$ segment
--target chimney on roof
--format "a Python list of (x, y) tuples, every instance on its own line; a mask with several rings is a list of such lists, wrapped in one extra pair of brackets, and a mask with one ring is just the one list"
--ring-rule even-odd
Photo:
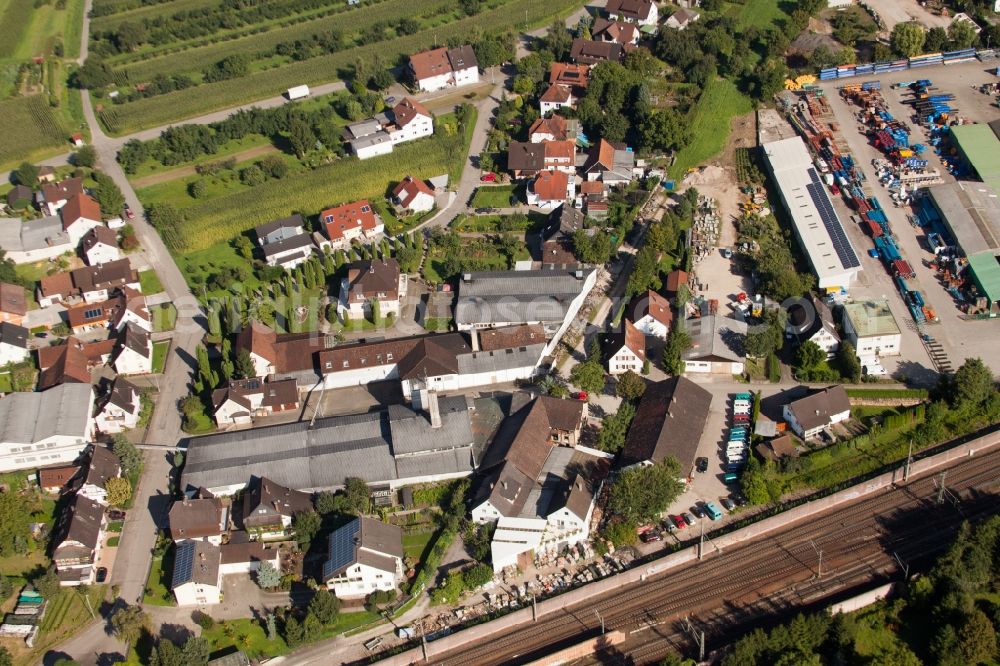
[(506, 490), (508, 486), (508, 484), (506, 480), (503, 480), (501, 483), (504, 489)]
[(470, 331), (471, 348), (474, 353), (480, 351), (480, 343), (479, 339), (478, 332), (474, 327)]
[(437, 393), (434, 391), (428, 391), (427, 400), (428, 404), (427, 406), (432, 428), (439, 428), (442, 426), (440, 413)]

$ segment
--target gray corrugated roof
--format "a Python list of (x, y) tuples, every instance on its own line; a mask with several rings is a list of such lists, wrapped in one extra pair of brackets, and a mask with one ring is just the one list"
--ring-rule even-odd
[(744, 344), (748, 329), (747, 324), (734, 319), (708, 315), (699, 319), (687, 321), (688, 331), (693, 345), (682, 355), (685, 360), (709, 360), (713, 359), (736, 362), (744, 361), (745, 357)]
[(525, 367), (536, 364), (539, 360), (544, 349), (545, 344), (535, 344), (530, 346), (484, 352), (483, 351), (457, 356), (459, 374), (470, 374), (499, 371), (509, 369)]
[(374, 118), (371, 118), (350, 124), (345, 128), (354, 139), (371, 135), (382, 130), (382, 124)]
[(368, 134), (353, 140), (350, 142), (352, 149), (356, 152), (361, 149), (366, 148), (373, 145), (391, 142), (391, 136), (385, 131), (381, 129), (373, 133)]
[(0, 220), (0, 246), (9, 251), (31, 251), (70, 243), (69, 236), (64, 230), (60, 216), (50, 216), (37, 220), (24, 222), (18, 219), (10, 218)]
[(568, 304), (581, 293), (593, 268), (576, 267), (569, 269), (551, 269), (520, 271), (477, 272), (465, 274), (460, 284), (454, 318), (458, 324), (514, 322), (563, 321)]
[(312, 242), (309, 234), (303, 233), (289, 238), (264, 245), (262, 250), (265, 257), (270, 257), (277, 254), (291, 250), (308, 247)]
[(77, 437), (84, 442), (90, 415), (91, 397), (91, 386), (87, 384), (68, 383), (60, 385), (40, 393), (14, 393), (0, 401), (0, 444), (32, 444), (56, 435)]
[[(386, 411), (319, 419), (312, 429), (306, 421), (214, 435), (192, 439), (189, 446), (183, 478), (184, 487), (215, 487), (247, 483), (251, 476), (266, 477), (292, 489), (328, 488), (343, 485), (347, 477), (359, 477), (370, 484), (414, 476), (411, 470), (421, 470), (420, 475), (443, 473), (437, 468), (442, 464), (450, 471), (471, 471), (471, 446), (473, 438), (469, 413), (464, 398), (441, 398), (442, 427), (433, 430), (426, 416), (397, 405)], [(450, 455), (449, 446), (460, 452), (449, 457), (430, 452), (440, 448)], [(405, 459), (392, 457), (394, 452), (411, 454)]]

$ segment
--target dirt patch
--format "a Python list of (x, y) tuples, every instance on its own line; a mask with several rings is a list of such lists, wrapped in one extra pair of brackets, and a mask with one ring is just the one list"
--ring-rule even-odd
[[(157, 173), (135, 180), (132, 184), (135, 189), (144, 188), (177, 179), (195, 175), (197, 171), (197, 166), (186, 166)], [(262, 145), (219, 158), (221, 160), (233, 159), (237, 162), (242, 162), (273, 153), (280, 152), (278, 148), (272, 145)]]

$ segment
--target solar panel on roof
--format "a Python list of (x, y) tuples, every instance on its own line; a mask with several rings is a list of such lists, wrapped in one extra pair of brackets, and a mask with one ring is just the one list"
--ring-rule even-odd
[(323, 567), (323, 578), (328, 578), (335, 571), (353, 562), (355, 549), (355, 539), (358, 535), (360, 530), (360, 521), (357, 519), (331, 534), (328, 552), (328, 558)]
[(826, 193), (825, 188), (814, 168), (808, 169), (811, 182), (806, 188), (820, 216), (842, 265), (846, 268), (860, 267), (860, 262), (851, 245)]
[(172, 589), (192, 580), (194, 568), (194, 561), (196, 546), (195, 542), (191, 541), (184, 541), (176, 547), (175, 559), (172, 580)]

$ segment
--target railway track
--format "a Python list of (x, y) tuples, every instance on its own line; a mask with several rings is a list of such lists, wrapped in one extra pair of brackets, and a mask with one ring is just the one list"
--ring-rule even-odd
[(706, 542), (705, 559), (648, 578), (641, 583), (568, 607), (474, 645), (433, 657), (430, 662), (444, 665), (525, 663), (600, 632), (602, 619), (606, 630), (623, 630), (630, 638), (611, 655), (601, 655), (600, 663), (648, 663), (680, 645), (690, 645), (678, 622), (687, 616), (703, 631), (710, 646), (781, 611), (785, 614), (814, 606), (866, 583), (897, 575), (897, 559), (907, 563), (937, 553), (949, 543), (948, 535), (965, 519), (977, 519), (1000, 511), (1000, 450), (957, 463), (947, 469), (945, 504), (937, 504), (937, 476), (921, 477), (904, 486), (879, 491), (834, 511), (793, 524), (769, 536), (719, 552)]

